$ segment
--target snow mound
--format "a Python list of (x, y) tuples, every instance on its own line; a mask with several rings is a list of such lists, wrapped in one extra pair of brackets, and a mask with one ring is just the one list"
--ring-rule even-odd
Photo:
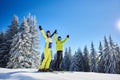
[(37, 72), (37, 69), (10, 69), (0, 68), (0, 80), (120, 80), (120, 75), (118, 74), (104, 74), (100, 73), (86, 72)]

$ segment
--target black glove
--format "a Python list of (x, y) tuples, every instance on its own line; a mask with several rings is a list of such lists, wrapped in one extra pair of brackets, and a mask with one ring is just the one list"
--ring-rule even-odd
[(40, 30), (42, 30), (41, 24), (39, 27)]
[(54, 33), (57, 34), (57, 30), (55, 30)]
[(67, 38), (69, 38), (69, 35), (67, 35)]

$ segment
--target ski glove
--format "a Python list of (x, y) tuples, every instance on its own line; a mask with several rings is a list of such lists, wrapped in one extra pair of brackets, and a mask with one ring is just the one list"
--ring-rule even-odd
[(67, 38), (69, 38), (69, 35), (67, 35)]
[(57, 34), (57, 30), (55, 30), (54, 33)]
[(41, 24), (39, 27), (40, 30), (42, 30)]

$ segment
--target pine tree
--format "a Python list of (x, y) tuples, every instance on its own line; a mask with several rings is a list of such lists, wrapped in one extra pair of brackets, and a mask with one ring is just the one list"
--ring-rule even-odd
[(18, 33), (18, 26), (19, 28), (18, 21), (18, 17), (17, 16), (13, 16), (13, 19), (11, 25), (8, 26), (8, 29), (5, 35), (5, 40), (3, 46), (6, 46), (4, 48), (4, 52), (2, 54), (6, 55), (4, 57), (4, 66), (5, 68), (9, 59), (9, 54), (11, 46), (12, 40), (14, 36), (14, 35)]
[(97, 53), (94, 47), (93, 41), (91, 44), (91, 50), (90, 59), (91, 57), (90, 61), (91, 59), (90, 70), (92, 72), (98, 72), (98, 65), (96, 59), (97, 61)]
[(65, 54), (63, 63), (64, 65), (64, 70), (69, 71), (71, 63), (72, 56), (71, 51), (71, 49), (70, 46), (68, 52), (66, 47)]
[(118, 56), (115, 48), (117, 47), (115, 46), (111, 37), (110, 35), (109, 39), (110, 47), (110, 53), (109, 51), (110, 59), (109, 71), (110, 70), (109, 72), (112, 73), (117, 73), (117, 65), (118, 59), (117, 61)]
[[(8, 26), (8, 29), (6, 35), (6, 42), (7, 46), (6, 44), (7, 48), (7, 52), (5, 53), (9, 53), (10, 51), (11, 46), (10, 48), (12, 41), (12, 40), (15, 34), (16, 35), (18, 32), (19, 24), (18, 17), (14, 15), (13, 18), (12, 22), (10, 26)], [(8, 57), (9, 57), (9, 56), (8, 55)]]
[(39, 45), (40, 43), (38, 31), (36, 28), (36, 24), (37, 20), (36, 22), (36, 16), (31, 16), (29, 12), (29, 14), (27, 18), (27, 23), (30, 28), (30, 32), (28, 33), (31, 33), (32, 37), (31, 38), (32, 42), (31, 40), (32, 44), (31, 45), (32, 50), (31, 54), (34, 54), (34, 59), (36, 60), (34, 60), (37, 68), (38, 67), (40, 66), (37, 64), (40, 64), (40, 58)]
[(99, 44), (99, 54), (100, 52), (98, 59), (98, 71), (104, 73), (104, 67), (103, 64), (104, 66), (104, 62), (103, 59), (104, 61), (103, 54), (103, 49), (101, 41)]
[(5, 33), (3, 29), (2, 32), (0, 34), (0, 67), (1, 67), (5, 68), (6, 66), (7, 60), (7, 56), (8, 56), (6, 52), (7, 52), (6, 48), (7, 50), (6, 44)]
[(108, 70), (110, 62), (109, 61), (110, 58), (109, 53), (109, 46), (108, 42), (106, 38), (106, 35), (104, 38), (104, 42), (103, 55), (102, 54), (103, 58), (104, 66), (104, 71), (105, 73), (109, 73), (109, 68)]
[(30, 31), (30, 26), (28, 24), (26, 19), (24, 18), (23, 22), (22, 23), (20, 28), (20, 32), (17, 33), (19, 34), (16, 34), (13, 38), (10, 52), (9, 53), (10, 56), (9, 61), (7, 65), (8, 68), (38, 68), (39, 66), (40, 61), (40, 57), (38, 51), (35, 50), (34, 47), (31, 46), (33, 45), (32, 41), (34, 37), (34, 36)]
[(83, 61), (84, 65), (84, 70), (85, 72), (89, 72), (90, 70), (90, 59), (89, 52), (87, 48), (87, 46), (85, 46), (84, 51), (84, 58), (83, 56), (84, 60), (84, 63)]
[(60, 68), (61, 70), (65, 70), (64, 59), (64, 57), (62, 61), (60, 64)]
[(14, 14), (12, 22), (10, 26), (7, 27), (10, 29), (7, 30), (6, 37), (8, 42), (11, 43), (11, 39), (12, 40), (14, 35), (18, 33), (19, 24), (18, 17), (15, 15)]
[(71, 64), (70, 71), (83, 71), (83, 56), (81, 50), (82, 49), (78, 49), (77, 53), (76, 51), (71, 61)]
[(78, 69), (80, 68), (76, 65), (77, 63), (76, 59), (77, 55), (77, 53), (76, 51), (71, 60), (70, 72), (71, 71), (80, 71)]
[(27, 18), (27, 23), (29, 27), (30, 25), (30, 32), (32, 35), (32, 44), (33, 42), (32, 47), (38, 49), (40, 47), (36, 44), (39, 44), (39, 39), (38, 30), (36, 28), (36, 17), (35, 16), (31, 16), (29, 12), (29, 14)]
[(68, 51), (66, 47), (65, 52), (65, 53), (63, 61), (63, 66), (62, 64), (63, 68), (61, 69), (66, 70), (67, 70), (67, 64), (66, 66), (67, 61)]
[(6, 67), (8, 61), (9, 55), (8, 54), (10, 50), (11, 41), (12, 41), (14, 35), (17, 34), (18, 30), (18, 25), (19, 27), (18, 22), (18, 17), (16, 16), (14, 16), (12, 22), (10, 26), (7, 26), (10, 28), (8, 29), (6, 35), (3, 31), (2, 34), (3, 35), (4, 33), (4, 37), (1, 38), (5, 41), (2, 41), (1, 46), (0, 54), (3, 55), (1, 57), (3, 58), (1, 58), (3, 62), (1, 62), (1, 61), (0, 59), (0, 63), (3, 63), (0, 65), (2, 67)]
[(117, 69), (117, 73), (120, 74), (120, 48), (116, 43), (116, 48), (117, 60), (117, 65), (116, 63), (117, 68), (115, 69)]
[(116, 53), (118, 52), (116, 52), (116, 48), (112, 40), (111, 35), (109, 38), (109, 44), (107, 41), (106, 37), (104, 37), (105, 47), (104, 45), (103, 54), (103, 58), (105, 63), (104, 64), (104, 72), (107, 73), (117, 73), (117, 66), (118, 60), (117, 62), (118, 56)]

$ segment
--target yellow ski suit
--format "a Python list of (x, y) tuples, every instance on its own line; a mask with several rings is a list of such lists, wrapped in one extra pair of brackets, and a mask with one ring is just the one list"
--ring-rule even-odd
[(62, 41), (57, 40), (56, 33), (54, 35), (54, 40), (56, 43), (56, 50), (59, 51), (63, 51), (63, 44), (69, 39), (67, 37)]
[(42, 34), (45, 39), (46, 43), (44, 50), (44, 58), (40, 66), (40, 69), (49, 69), (50, 64), (52, 55), (51, 45), (52, 47), (52, 41), (51, 37), (48, 38), (45, 33), (44, 30), (40, 30)]

